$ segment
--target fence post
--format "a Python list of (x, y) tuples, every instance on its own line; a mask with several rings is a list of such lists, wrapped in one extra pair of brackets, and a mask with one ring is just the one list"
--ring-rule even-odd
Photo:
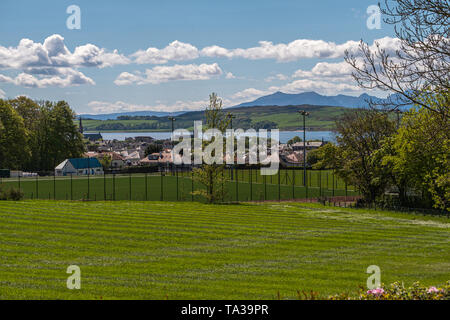
[(194, 193), (193, 195), (194, 191), (194, 172), (192, 168), (191, 173), (191, 200), (193, 203), (194, 199)]
[(115, 173), (113, 173), (113, 201), (117, 200), (116, 199), (116, 195), (115, 190), (116, 190), (115, 185)]
[(175, 166), (176, 183), (176, 199), (178, 202), (179, 198), (179, 187), (178, 172), (178, 167)]
[(264, 181), (264, 199), (266, 202), (267, 198), (267, 188), (266, 177), (268, 176), (264, 175), (263, 177)]
[(222, 202), (224, 202), (224, 171), (222, 168), (222, 191), (221, 189), (222, 193)]
[(37, 173), (36, 178), (36, 187), (35, 185), (36, 191), (36, 199), (40, 199), (39, 198), (38, 190), (39, 192), (38, 183), (38, 179), (39, 175)]
[(293, 168), (292, 171), (292, 199), (295, 199), (295, 172)]
[(319, 173), (319, 196), (322, 197), (322, 181), (321, 174), (322, 170), (320, 168)]
[(19, 173), (18, 175), (18, 185), (19, 193), (21, 190), (21, 178)]
[(282, 200), (281, 199), (281, 184), (280, 177), (281, 173), (280, 172), (280, 168), (278, 171), (278, 201)]
[(312, 187), (312, 173), (309, 169), (308, 171), (308, 179), (309, 187)]
[[(308, 171), (306, 171), (306, 173), (305, 178), (306, 176), (305, 185), (305, 191), (306, 199), (310, 198), (309, 197), (308, 186), (309, 182)], [(305, 165), (306, 167), (306, 164)]]
[[(88, 174), (87, 178), (88, 186), (87, 198), (89, 201), (90, 197), (90, 169), (88, 169)], [(89, 162), (89, 157), (88, 159), (88, 164)]]
[(131, 191), (132, 193), (131, 180), (131, 171), (129, 174), (129, 201), (131, 201), (132, 197)]
[(334, 179), (334, 171), (332, 171), (332, 195), (334, 198), (335, 194), (335, 190)]
[(238, 187), (238, 170), (235, 170), (235, 174), (236, 180), (235, 179), (236, 185), (236, 202), (240, 201), (239, 200)]
[(103, 200), (106, 201), (106, 174), (104, 171), (104, 177), (103, 182), (104, 182), (103, 184), (104, 198)]
[(164, 199), (163, 194), (163, 173), (161, 170), (160, 175), (160, 201), (163, 201), (163, 197)]
[(56, 200), (56, 175), (54, 172), (53, 187), (53, 192), (54, 200)]
[(249, 176), (250, 182), (250, 201), (254, 200), (253, 199), (252, 195), (253, 193), (253, 184), (252, 179), (253, 181), (252, 176), (252, 168), (250, 168)]
[(148, 176), (146, 172), (145, 175), (145, 200), (148, 201)]
[(70, 195), (71, 195), (70, 197), (72, 201), (73, 199), (73, 173), (71, 173), (70, 176)]

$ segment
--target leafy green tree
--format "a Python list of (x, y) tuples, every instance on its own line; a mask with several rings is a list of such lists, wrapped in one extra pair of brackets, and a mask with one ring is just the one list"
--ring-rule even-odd
[(341, 167), (338, 162), (338, 158), (337, 156), (338, 150), (335, 144), (331, 143), (328, 143), (315, 150), (313, 150), (307, 153), (307, 163), (312, 166), (313, 169), (333, 169)]
[(110, 155), (106, 155), (101, 158), (100, 158), (99, 162), (100, 162), (104, 170), (108, 170), (111, 166), (112, 160), (112, 156)]
[(54, 102), (46, 101), (41, 103), (41, 112), (40, 125), (38, 131), (39, 157), (40, 161), (39, 166), (40, 170), (51, 170), (59, 163), (68, 158), (76, 158), (81, 157), (85, 150), (82, 135), (79, 133), (78, 128), (74, 121), (75, 117), (75, 113), (71, 109), (65, 101)]
[[(216, 203), (223, 200), (225, 193), (225, 187), (226, 181), (224, 177), (224, 165), (213, 163), (215, 164), (208, 164), (204, 163), (200, 168), (194, 168), (194, 180), (204, 186), (205, 188), (193, 192), (194, 195), (199, 195), (205, 198), (208, 203)], [(230, 121), (226, 114), (223, 111), (221, 98), (220, 100), (214, 92), (210, 96), (210, 103), (205, 112), (206, 123), (205, 130), (210, 129), (217, 129), (223, 134), (227, 128)], [(212, 142), (207, 143), (203, 142), (203, 148)]]
[(44, 170), (52, 170), (59, 163), (67, 158), (81, 157), (85, 149), (82, 137), (74, 121), (75, 115), (67, 103), (64, 101), (55, 102), (45, 101), (36, 102), (26, 97), (20, 97), (8, 101), (14, 111), (21, 119), (27, 133), (27, 148), (30, 154), (25, 162), (20, 163), (20, 169), (37, 171)]
[[(436, 208), (450, 211), (450, 123), (445, 115), (431, 111), (428, 107), (407, 112), (402, 119), (402, 123), (396, 135), (391, 138), (388, 152), (384, 153), (383, 164), (392, 170), (392, 176), (406, 185), (413, 191), (422, 192), (425, 199)], [(424, 103), (430, 106), (438, 104), (442, 107), (448, 100), (448, 93), (446, 98), (440, 93), (431, 98), (427, 93)]]
[(163, 147), (162, 143), (152, 143), (148, 145), (145, 151), (145, 156), (147, 156), (153, 153), (158, 153), (162, 151)]
[(28, 161), (24, 165), (22, 169), (26, 170), (35, 171), (40, 170), (39, 163), (40, 165), (40, 155), (39, 150), (40, 148), (39, 143), (38, 134), (40, 130), (41, 120), (41, 110), (39, 105), (34, 101), (24, 96), (21, 96), (9, 101), (11, 105), (22, 118), (26, 129), (28, 133), (28, 144), (31, 154)]
[(8, 102), (0, 99), (0, 168), (17, 169), (21, 169), (28, 160), (30, 153), (28, 145), (28, 135), (23, 120), (20, 116)]
[(348, 184), (357, 186), (360, 190), (365, 200), (372, 203), (379, 196), (384, 193), (389, 181), (388, 177), (389, 173), (385, 167), (380, 165), (381, 159), (381, 154), (377, 151), (382, 148), (384, 140), (394, 134), (396, 129), (396, 124), (386, 113), (373, 110), (358, 109), (347, 112), (341, 119), (336, 121), (337, 143), (336, 158), (334, 163), (337, 169), (337, 174), (343, 178)]
[(298, 142), (302, 142), (303, 141), (299, 136), (295, 136), (286, 142), (288, 143), (286, 144), (291, 145)]
[(265, 129), (269, 130), (270, 129), (274, 129), (278, 127), (277, 123), (273, 122), (274, 121), (262, 120), (264, 121), (260, 121), (253, 123), (252, 128), (253, 126), (253, 129), (257, 130), (261, 129)]

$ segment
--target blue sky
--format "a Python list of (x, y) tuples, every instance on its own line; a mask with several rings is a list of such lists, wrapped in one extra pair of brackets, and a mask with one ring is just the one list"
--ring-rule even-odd
[[(102, 113), (133, 110), (171, 111), (203, 108), (210, 92), (217, 92), (229, 106), (277, 91), (293, 93), (308, 91), (316, 91), (323, 94), (342, 94), (358, 95), (363, 92), (351, 80), (348, 69), (343, 65), (343, 49), (355, 50), (355, 41), (362, 39), (370, 44), (379, 39), (388, 50), (395, 47), (392, 28), (382, 23), (380, 29), (369, 29), (366, 25), (368, 7), (377, 2), (363, 0), (261, 1), (193, 1), (37, 1), (1, 0), (0, 5), (0, 97), (8, 98), (23, 94), (35, 99), (67, 100), (78, 113)], [(69, 30), (66, 25), (67, 18), (66, 7), (77, 4), (81, 11), (81, 30)]]

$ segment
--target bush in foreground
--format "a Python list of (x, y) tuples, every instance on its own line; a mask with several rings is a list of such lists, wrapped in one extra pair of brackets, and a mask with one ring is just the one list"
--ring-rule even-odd
[(370, 290), (360, 289), (359, 296), (356, 298), (351, 297), (347, 294), (334, 295), (329, 297), (330, 300), (403, 300), (450, 300), (450, 280), (443, 287), (430, 287), (422, 286), (419, 282), (415, 282), (411, 287), (405, 287), (401, 282), (396, 282), (388, 286), (382, 285), (379, 288)]

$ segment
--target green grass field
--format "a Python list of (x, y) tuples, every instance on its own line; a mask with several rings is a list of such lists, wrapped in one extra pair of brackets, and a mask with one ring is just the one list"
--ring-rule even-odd
[[(5, 179), (1, 181), (6, 187), (13, 187), (20, 188), (24, 193), (26, 199), (37, 199), (78, 200), (82, 199), (101, 200), (119, 200), (158, 201), (162, 200), (173, 201), (181, 200), (186, 201), (201, 201), (201, 197), (191, 197), (192, 189), (197, 190), (203, 186), (196, 184), (192, 185), (191, 172), (180, 172), (177, 177), (174, 172), (161, 177), (160, 173), (147, 175), (142, 174), (124, 175), (92, 176), (88, 180), (87, 176), (73, 177), (56, 177), (55, 181), (53, 177), (23, 178), (19, 181), (17, 178)], [(302, 198), (306, 198), (306, 189), (303, 185), (303, 170), (281, 170), (279, 175), (262, 177), (259, 170), (240, 170), (231, 180), (231, 172), (227, 169), (224, 174), (230, 180), (224, 187), (224, 195), (225, 201), (270, 200)], [(355, 188), (346, 186), (344, 182), (333, 175), (331, 171), (311, 171), (307, 172), (308, 197), (356, 195)], [(238, 196), (236, 196), (236, 185), (238, 189)]]
[[(356, 292), (358, 285), (364, 285), (368, 276), (365, 272), (369, 265), (378, 265), (381, 269), (381, 282), (404, 281), (406, 285), (418, 280), (427, 285), (440, 285), (450, 279), (450, 220), (444, 217), (431, 217), (364, 210), (325, 207), (311, 204), (281, 203), (218, 205), (184, 202), (79, 202), (38, 200), (40, 201), (0, 202), (0, 299), (196, 299), (273, 299), (280, 293), (283, 298), (297, 298), (296, 290), (315, 290), (325, 295), (343, 292)], [(68, 265), (78, 265), (81, 269), (81, 290), (68, 290), (66, 286)]]

